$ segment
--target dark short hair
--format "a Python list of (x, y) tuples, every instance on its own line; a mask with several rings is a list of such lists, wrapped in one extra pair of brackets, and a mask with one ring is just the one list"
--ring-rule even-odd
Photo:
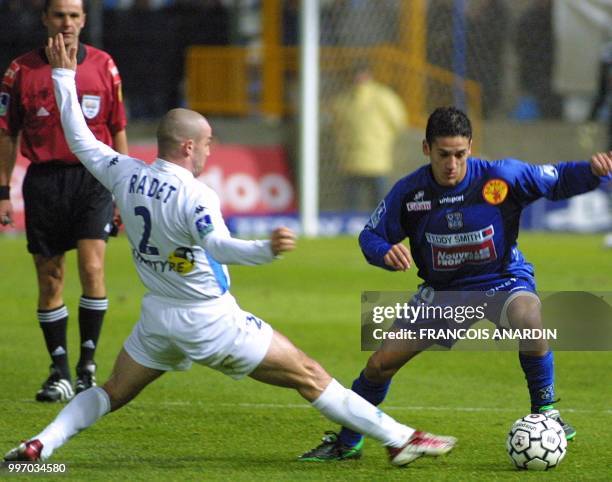
[[(45, 13), (49, 10), (51, 3), (54, 0), (45, 0), (43, 10)], [(86, 12), (87, 6), (87, 0), (81, 0), (83, 11)]]
[(437, 137), (461, 137), (472, 138), (472, 129), (471, 122), (467, 115), (462, 111), (452, 106), (438, 107), (429, 117), (426, 128), (426, 140), (430, 147)]

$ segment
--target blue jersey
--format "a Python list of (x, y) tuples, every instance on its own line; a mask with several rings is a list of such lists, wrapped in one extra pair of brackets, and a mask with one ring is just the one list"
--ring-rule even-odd
[(441, 187), (434, 179), (430, 165), (424, 166), (398, 181), (374, 212), (359, 237), (360, 246), (369, 263), (391, 270), (384, 262), (384, 256), (394, 244), (408, 238), (413, 259), (418, 269), (418, 275), (433, 289), (474, 289), (479, 285), (509, 277), (533, 278), (533, 266), (527, 262), (517, 246), (520, 215), (526, 205), (542, 197), (557, 201), (597, 188), (603, 179), (593, 175), (588, 162), (566, 162), (553, 165), (533, 165), (512, 159), (492, 161), (469, 157), (465, 178), (455, 187)]

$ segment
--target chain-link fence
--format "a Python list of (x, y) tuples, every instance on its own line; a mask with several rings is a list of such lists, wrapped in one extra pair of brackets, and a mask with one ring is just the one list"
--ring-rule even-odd
[[(383, 187), (389, 187), (390, 178), (397, 178), (397, 167), (417, 165), (423, 159), (419, 142), (428, 115), (436, 106), (453, 104), (464, 108), (473, 120), (475, 149), (478, 153), (482, 137), (481, 120), (511, 117), (522, 120), (558, 117), (561, 113), (561, 100), (552, 90), (554, 47), (551, 0), (516, 1), (498, 0), (334, 0), (322, 2), (320, 18), (321, 32), (321, 209), (373, 209)], [(394, 94), (403, 105), (407, 120), (399, 132), (390, 113), (381, 106)]]

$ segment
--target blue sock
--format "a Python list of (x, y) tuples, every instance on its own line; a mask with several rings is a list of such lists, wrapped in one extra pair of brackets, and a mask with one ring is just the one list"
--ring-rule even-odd
[[(381, 385), (366, 379), (363, 370), (357, 379), (354, 380), (351, 389), (356, 393), (373, 405), (377, 406), (385, 399), (391, 383), (391, 379)], [(342, 426), (339, 436), (340, 442), (348, 446), (354, 446), (359, 443), (363, 436), (360, 434), (352, 430)]]
[(528, 356), (519, 352), (519, 359), (526, 378), (531, 400), (531, 408), (532, 412), (537, 413), (539, 408), (553, 403), (555, 395), (554, 388), (554, 373), (553, 352), (549, 351), (547, 354), (541, 357), (535, 356)]

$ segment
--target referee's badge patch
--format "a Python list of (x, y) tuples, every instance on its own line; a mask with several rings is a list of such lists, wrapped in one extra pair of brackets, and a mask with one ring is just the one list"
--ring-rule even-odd
[(10, 101), (10, 94), (4, 92), (0, 94), (0, 116), (5, 116), (8, 110), (9, 105)]
[(100, 110), (101, 100), (101, 96), (87, 95), (83, 95), (82, 100), (82, 109), (83, 113), (86, 118), (91, 119), (95, 118), (98, 114)]

